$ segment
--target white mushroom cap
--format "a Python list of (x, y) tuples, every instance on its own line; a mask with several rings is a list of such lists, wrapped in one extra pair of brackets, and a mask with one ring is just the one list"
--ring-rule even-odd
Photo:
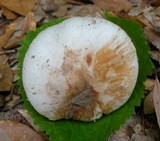
[(97, 119), (101, 117), (103, 113), (107, 114), (115, 110), (124, 104), (128, 100), (131, 95), (136, 83), (138, 72), (138, 62), (135, 48), (130, 38), (121, 28), (107, 20), (99, 18), (85, 17), (73, 17), (57, 25), (48, 28), (40, 33), (32, 42), (26, 54), (23, 64), (23, 72), (22, 77), (25, 90), (28, 98), (32, 105), (39, 113), (52, 120), (56, 120), (64, 118), (70, 118), (85, 121), (89, 121)]

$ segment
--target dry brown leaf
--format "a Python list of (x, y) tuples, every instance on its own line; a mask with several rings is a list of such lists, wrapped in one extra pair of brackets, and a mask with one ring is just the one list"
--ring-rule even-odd
[(5, 31), (5, 33), (4, 34), (0, 36), (0, 48), (2, 48), (7, 42), (13, 33), (15, 29), (16, 24), (14, 23), (9, 24), (11, 25), (6, 26)]
[(157, 12), (155, 13), (160, 16), (160, 6), (158, 7), (153, 11)]
[(129, 131), (127, 127), (127, 130), (125, 127), (121, 127), (118, 131), (113, 134), (108, 140), (109, 141), (129, 141), (130, 138), (128, 134)]
[(18, 37), (19, 38), (23, 36), (24, 34), (23, 32), (22, 34), (22, 29), (25, 22), (25, 18), (23, 17), (18, 17), (15, 21), (14, 19), (14, 23), (16, 24), (15, 30), (13, 34), (9, 40), (10, 41), (16, 39)]
[(160, 65), (160, 51), (156, 50), (152, 51), (151, 52), (152, 57), (151, 55), (152, 59), (157, 60), (155, 61), (159, 62)]
[[(0, 55), (0, 65), (2, 65), (3, 63), (3, 65), (7, 63), (8, 59), (8, 57), (4, 54), (2, 55)], [(4, 50), (2, 48), (2, 47), (0, 47), (0, 51)], [(0, 78), (1, 80), (2, 75), (2, 73)]]
[(14, 76), (13, 78), (13, 82), (17, 82), (19, 80), (19, 76), (18, 73), (19, 69), (14, 67), (15, 68), (11, 68), (11, 70)]
[(3, 14), (3, 10), (1, 6), (0, 7), (0, 16), (1, 18)]
[(5, 141), (45, 141), (45, 139), (44, 139), (37, 133), (32, 129), (25, 125), (17, 122), (9, 121), (5, 121), (1, 120), (0, 123), (0, 134), (1, 139), (8, 139), (6, 140), (2, 140)]
[(153, 12), (144, 12), (144, 16), (155, 28), (159, 28), (160, 26), (160, 19), (159, 14), (158, 16), (156, 12), (152, 11)]
[(47, 11), (45, 12), (56, 10), (56, 5), (55, 5), (53, 0), (39, 0), (39, 3), (44, 11)]
[(70, 4), (63, 4), (65, 5), (61, 5), (56, 12), (55, 12), (51, 15), (58, 17), (64, 17), (66, 14), (68, 9), (72, 8), (72, 5)]
[(34, 124), (34, 120), (33, 119), (27, 110), (23, 109), (19, 109), (18, 111), (29, 123), (36, 131), (40, 132), (41, 131), (39, 126)]
[(153, 100), (156, 114), (159, 127), (160, 127), (160, 84), (158, 79), (156, 76), (155, 84), (153, 90)]
[[(64, 0), (68, 3), (70, 3), (76, 5), (84, 5), (83, 1), (71, 0)], [(91, 0), (87, 1), (90, 2), (91, 2)], [(84, 0), (84, 2), (85, 2), (85, 1)]]
[(144, 101), (144, 114), (153, 114), (155, 111), (153, 100), (153, 91), (149, 93), (146, 97)]
[(13, 94), (11, 100), (8, 102), (6, 104), (4, 108), (6, 109), (4, 110), (11, 110), (12, 109), (21, 102), (20, 97), (20, 95), (17, 95)]
[(1, 129), (0, 128), (0, 133), (1, 141), (11, 141), (11, 140), (8, 136), (6, 132)]
[(46, 14), (42, 8), (40, 4), (39, 4), (37, 5), (36, 5), (33, 11), (34, 14), (36, 18), (36, 22), (38, 22), (46, 16)]
[(3, 65), (7, 63), (8, 59), (8, 57), (4, 54), (5, 55), (0, 55), (0, 65), (2, 65), (3, 63)]
[[(20, 31), (21, 30), (24, 23), (25, 19), (24, 17), (19, 17), (15, 20), (14, 21), (16, 24), (15, 31)], [(20, 34), (20, 36), (21, 36), (21, 35)]]
[(80, 6), (75, 6), (70, 10), (67, 12), (67, 16), (70, 17), (79, 16), (83, 17), (87, 16), (96, 17), (103, 17), (103, 13), (101, 9), (93, 5), (84, 5)]
[(17, 37), (13, 39), (10, 39), (3, 48), (6, 49), (13, 49), (14, 48), (23, 40), (24, 36), (20, 36), (22, 37)]
[(149, 28), (153, 28), (152, 24), (143, 16), (145, 15), (140, 14), (142, 15), (139, 15), (135, 17), (136, 21), (140, 23), (140, 24)]
[(37, 2), (37, 0), (0, 0), (0, 5), (1, 5), (14, 12), (20, 15), (25, 16), (30, 12), (31, 12)]
[(28, 13), (27, 17), (26, 15), (25, 21), (22, 28), (22, 34), (26, 33), (27, 31), (31, 30), (31, 31), (36, 29), (36, 18), (34, 14), (30, 12), (31, 13)]
[(143, 0), (129, 0), (132, 4), (134, 7), (141, 7), (142, 3)]
[(103, 10), (107, 10), (117, 12), (123, 11), (127, 12), (128, 11), (132, 8), (132, 4), (127, 0), (93, 0), (93, 3), (97, 6), (103, 9)]
[(1, 76), (0, 83), (0, 91), (9, 91), (10, 90), (12, 85), (13, 75), (11, 70), (8, 64), (4, 65), (0, 65), (0, 72)]
[[(160, 137), (160, 132), (157, 128), (155, 124), (155, 123), (150, 122), (144, 118), (142, 120), (142, 117), (137, 115), (133, 115), (124, 125), (124, 126), (117, 131), (113, 133), (113, 135), (106, 141), (159, 141)], [(146, 126), (146, 122), (148, 122), (149, 125)]]
[(66, 4), (67, 3), (66, 0), (53, 0), (53, 1), (56, 6), (60, 6)]
[(128, 15), (133, 16), (137, 16), (143, 13), (143, 8), (141, 7), (134, 7), (129, 11)]
[(154, 85), (155, 81), (154, 79), (147, 79), (144, 84), (145, 86), (145, 90), (152, 90)]
[(155, 139), (153, 137), (144, 135), (145, 134), (133, 134), (131, 140), (136, 141), (155, 141)]
[(150, 28), (146, 27), (145, 29), (144, 27), (144, 32), (149, 42), (150, 42), (156, 47), (158, 47), (156, 48), (160, 50), (160, 33), (155, 31), (156, 30), (154, 30)]
[(6, 8), (2, 7), (3, 11), (3, 15), (9, 20), (13, 20), (13, 19), (17, 18), (17, 15), (13, 12)]

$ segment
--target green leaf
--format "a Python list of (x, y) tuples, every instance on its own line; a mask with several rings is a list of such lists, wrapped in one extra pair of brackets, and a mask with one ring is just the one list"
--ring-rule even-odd
[(136, 48), (138, 56), (139, 64), (139, 73), (137, 82), (135, 88), (131, 97), (126, 104), (114, 112), (108, 115), (105, 115), (100, 119), (95, 122), (91, 122), (87, 123), (78, 121), (71, 120), (67, 120), (51, 121), (36, 112), (27, 99), (23, 86), (22, 77), (22, 72), (23, 60), (26, 52), (30, 44), (37, 35), (40, 32), (46, 28), (62, 22), (65, 19), (57, 19), (45, 24), (41, 27), (34, 31), (28, 32), (26, 38), (21, 42), (22, 48), (19, 57), (19, 64), (20, 72), (19, 70), (20, 81), (19, 79), (20, 93), (22, 94), (22, 98), (24, 102), (24, 106), (31, 114), (33, 118), (36, 125), (38, 125), (45, 134), (49, 136), (50, 141), (105, 141), (112, 132), (120, 128), (121, 125), (125, 123), (125, 122), (134, 112), (134, 107), (139, 105), (140, 101), (143, 96), (144, 87), (143, 83), (146, 79), (146, 76), (150, 74), (153, 66), (150, 59), (149, 48), (145, 39), (143, 33), (141, 26), (135, 22), (109, 16), (106, 12), (105, 14), (106, 18), (111, 21), (118, 25), (125, 30), (132, 40)]

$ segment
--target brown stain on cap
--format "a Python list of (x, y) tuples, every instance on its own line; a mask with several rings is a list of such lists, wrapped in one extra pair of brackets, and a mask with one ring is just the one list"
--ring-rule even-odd
[[(128, 89), (129, 83), (133, 81), (132, 75), (134, 71), (130, 71), (130, 64), (131, 60), (135, 57), (134, 55), (128, 56), (131, 54), (135, 54), (134, 49), (126, 50), (125, 48), (121, 48), (122, 42), (121, 44), (117, 44), (117, 48), (113, 49), (109, 48), (107, 44), (104, 47), (97, 51), (95, 55), (93, 60), (91, 53), (87, 53), (85, 57), (85, 61), (88, 65), (88, 68), (93, 63), (93, 76), (90, 75), (88, 71), (84, 68), (82, 64), (76, 66), (77, 63), (81, 63), (78, 56), (78, 51), (76, 52), (67, 49), (65, 53), (64, 61), (62, 65), (62, 71), (69, 89), (65, 93), (65, 97), (63, 97), (62, 103), (60, 103), (56, 113), (57, 119), (61, 119), (62, 118), (79, 120), (84, 121), (91, 121), (96, 115), (95, 111), (97, 106), (99, 106), (103, 113), (107, 114), (115, 110), (116, 104), (117, 102), (123, 105), (125, 97), (130, 95), (130, 89)], [(99, 82), (110, 84), (106, 88), (103, 93), (96, 91), (92, 84)], [(113, 100), (107, 102), (107, 103), (100, 99), (100, 95), (109, 96), (113, 97)], [(121, 84), (127, 84), (126, 87)], [(124, 78), (127, 77), (127, 79)]]
[(66, 111), (66, 117), (69, 118), (75, 119), (77, 120), (90, 121), (94, 116), (94, 111), (97, 104), (97, 100), (98, 94), (90, 85), (88, 88), (86, 88), (80, 93), (76, 96), (71, 98), (69, 105), (68, 104), (68, 109)]
[(104, 113), (109, 113), (113, 111), (117, 102), (123, 104), (125, 97), (130, 95), (131, 94), (129, 86), (132, 82), (134, 78), (133, 73), (134, 75), (134, 69), (130, 64), (134, 58), (135, 57), (135, 53), (134, 49), (130, 48), (129, 43), (128, 46), (129, 50), (120, 46), (123, 46), (123, 44), (121, 43), (122, 44), (117, 44), (117, 47), (114, 49), (112, 49), (108, 47), (110, 45), (106, 45), (95, 54), (95, 60), (96, 60), (93, 65), (93, 70), (95, 78), (96, 79), (101, 82), (105, 83), (105, 82), (109, 84), (109, 87), (105, 90), (103, 95), (105, 96), (106, 95), (113, 97), (113, 100), (107, 103), (103, 103), (103, 102), (100, 103), (101, 107), (102, 108)]
[(92, 61), (92, 57), (91, 53), (87, 53), (86, 56), (86, 62), (88, 65), (89, 67), (91, 65)]

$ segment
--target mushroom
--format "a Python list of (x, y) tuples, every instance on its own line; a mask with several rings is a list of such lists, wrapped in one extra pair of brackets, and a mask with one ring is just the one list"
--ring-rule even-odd
[(29, 101), (40, 114), (51, 120), (58, 120), (63, 118), (68, 119), (72, 119), (84, 121), (93, 121), (100, 118), (104, 114), (108, 114), (119, 108), (128, 100), (131, 95), (136, 83), (138, 72), (138, 64), (136, 50), (130, 38), (121, 28), (107, 20), (101, 18), (85, 17), (74, 17), (64, 21), (61, 23), (46, 29), (39, 33), (30, 45), (28, 50), (26, 53), (23, 64), (22, 77), (24, 88)]

